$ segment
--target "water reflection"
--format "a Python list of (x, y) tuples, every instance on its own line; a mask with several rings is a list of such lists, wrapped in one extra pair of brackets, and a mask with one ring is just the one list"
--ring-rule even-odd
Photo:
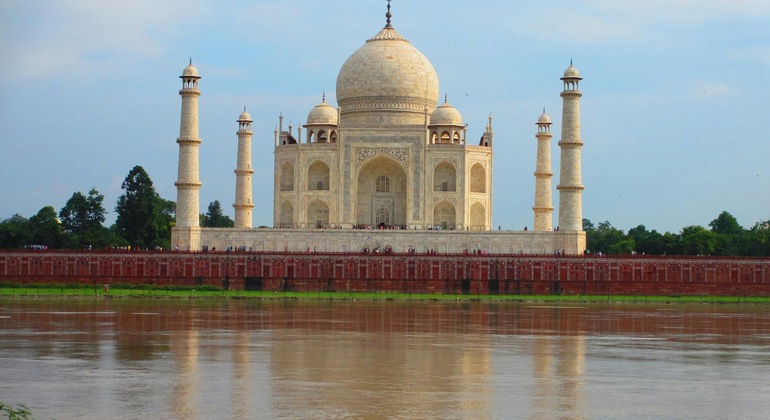
[[(38, 418), (253, 418), (257, 417), (472, 418), (581, 418), (694, 417), (723, 413), (727, 417), (750, 417), (770, 408), (752, 382), (762, 381), (770, 363), (770, 312), (759, 306), (613, 305), (559, 306), (507, 303), (459, 302), (394, 302), (58, 300), (14, 299), (0, 301), (0, 371), (3, 377), (2, 400), (27, 402)], [(700, 402), (696, 397), (705, 393), (723, 397)], [(731, 401), (753, 400), (753, 404), (742, 406), (724, 400), (728, 394)]]

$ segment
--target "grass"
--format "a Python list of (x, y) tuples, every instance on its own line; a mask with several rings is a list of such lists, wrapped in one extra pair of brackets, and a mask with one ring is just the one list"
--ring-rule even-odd
[(491, 301), (566, 302), (583, 303), (598, 302), (621, 302), (640, 303), (655, 302), (678, 303), (739, 303), (770, 304), (770, 296), (651, 296), (629, 295), (499, 295), (463, 294), (406, 293), (398, 292), (364, 292), (286, 291), (282, 292), (264, 291), (223, 290), (220, 288), (208, 286), (198, 287), (159, 287), (148, 285), (112, 285), (108, 292), (101, 286), (79, 284), (57, 285), (27, 285), (0, 283), (0, 297), (61, 297), (94, 298), (161, 298), (184, 299), (294, 299), (329, 300), (370, 300), (427, 301)]

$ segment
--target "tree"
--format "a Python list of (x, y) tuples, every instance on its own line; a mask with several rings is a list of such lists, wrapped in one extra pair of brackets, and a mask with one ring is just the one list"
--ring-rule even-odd
[(32, 235), (29, 223), (27, 219), (19, 214), (16, 214), (0, 222), (0, 248), (21, 248), (25, 245), (31, 243), (32, 239)]
[(594, 225), (589, 219), (585, 218), (583, 218), (582, 221), (582, 229), (583, 231), (587, 231), (594, 230), (595, 229)]
[(200, 215), (200, 223), (202, 227), (234, 227), (234, 222), (228, 215), (224, 215), (219, 201), (215, 200), (209, 204), (207, 213)]
[(629, 246), (628, 242), (621, 247), (610, 248), (614, 245), (622, 241), (626, 240), (625, 234), (620, 230), (613, 227), (608, 220), (599, 223), (596, 229), (593, 229), (586, 231), (586, 237), (587, 247), (591, 252), (596, 253), (600, 252), (605, 253), (624, 253)]
[(130, 245), (144, 247), (167, 246), (171, 239), (166, 237), (168, 227), (163, 216), (165, 200), (161, 199), (155, 190), (151, 178), (141, 166), (135, 166), (129, 173), (120, 187), (126, 192), (118, 198), (116, 206), (117, 219), (115, 225), (116, 232), (128, 241)]
[(714, 232), (707, 230), (701, 226), (689, 226), (682, 229), (681, 237), (682, 253), (685, 255), (711, 255), (715, 249), (717, 241), (717, 236)]
[(717, 234), (739, 234), (743, 233), (744, 229), (739, 225), (736, 218), (726, 211), (723, 211), (718, 217), (710, 222), (709, 225), (711, 227), (711, 231)]
[(742, 251), (742, 255), (751, 256), (770, 256), (770, 220), (759, 222), (746, 233), (746, 240), (745, 245)]
[(47, 206), (39, 210), (37, 214), (31, 217), (28, 222), (32, 237), (31, 242), (37, 245), (44, 245), (50, 248), (60, 248), (63, 242), (64, 238), (60, 221), (58, 220), (56, 212), (53, 206)]
[(82, 235), (90, 231), (98, 230), (104, 221), (106, 211), (103, 206), (104, 196), (92, 187), (89, 191), (87, 198), (80, 192), (74, 193), (61, 210), (59, 214), (62, 225), (66, 231), (78, 235)]

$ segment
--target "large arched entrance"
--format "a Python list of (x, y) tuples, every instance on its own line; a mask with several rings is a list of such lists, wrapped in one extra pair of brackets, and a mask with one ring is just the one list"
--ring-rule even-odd
[(407, 193), (407, 176), (402, 166), (394, 160), (384, 156), (378, 156), (364, 163), (358, 171), (356, 197), (356, 212), (355, 216), (356, 224), (362, 227), (386, 228), (393, 227), (404, 227), (406, 223)]

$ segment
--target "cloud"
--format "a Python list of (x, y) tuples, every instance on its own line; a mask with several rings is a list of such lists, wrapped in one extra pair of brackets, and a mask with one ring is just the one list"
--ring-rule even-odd
[(53, 1), (31, 1), (18, 4), (5, 10), (10, 14), (3, 18), (3, 42), (0, 46), (0, 55), (8, 65), (4, 66), (0, 74), (12, 80), (25, 80), (56, 77), (60, 78), (71, 75), (90, 76), (100, 71), (119, 69), (139, 58), (156, 56), (163, 53), (170, 37), (177, 31), (199, 18), (205, 9), (195, 1), (172, 0), (166, 1), (138, 0), (117, 0), (113, 1), (91, 0), (70, 0), (65, 2)]
[(728, 57), (735, 60), (759, 63), (770, 66), (770, 45), (766, 45), (762, 46), (750, 46), (728, 51)]
[(557, 1), (543, 3), (531, 3), (524, 5), (513, 3), (505, 5), (506, 11), (493, 10), (485, 11), (482, 19), (495, 23), (492, 27), (497, 26), (522, 35), (532, 35), (549, 43), (557, 40), (566, 44), (616, 44), (631, 41), (650, 43), (657, 42), (658, 47), (677, 41), (676, 35), (682, 30), (706, 25), (731, 18), (748, 18), (759, 19), (770, 16), (770, 2), (763, 0), (658, 0), (632, 1), (602, 0)]
[(693, 83), (690, 91), (693, 97), (697, 99), (717, 98), (729, 95), (734, 95), (739, 93), (739, 89), (733, 86), (717, 82), (701, 80), (695, 80)]

